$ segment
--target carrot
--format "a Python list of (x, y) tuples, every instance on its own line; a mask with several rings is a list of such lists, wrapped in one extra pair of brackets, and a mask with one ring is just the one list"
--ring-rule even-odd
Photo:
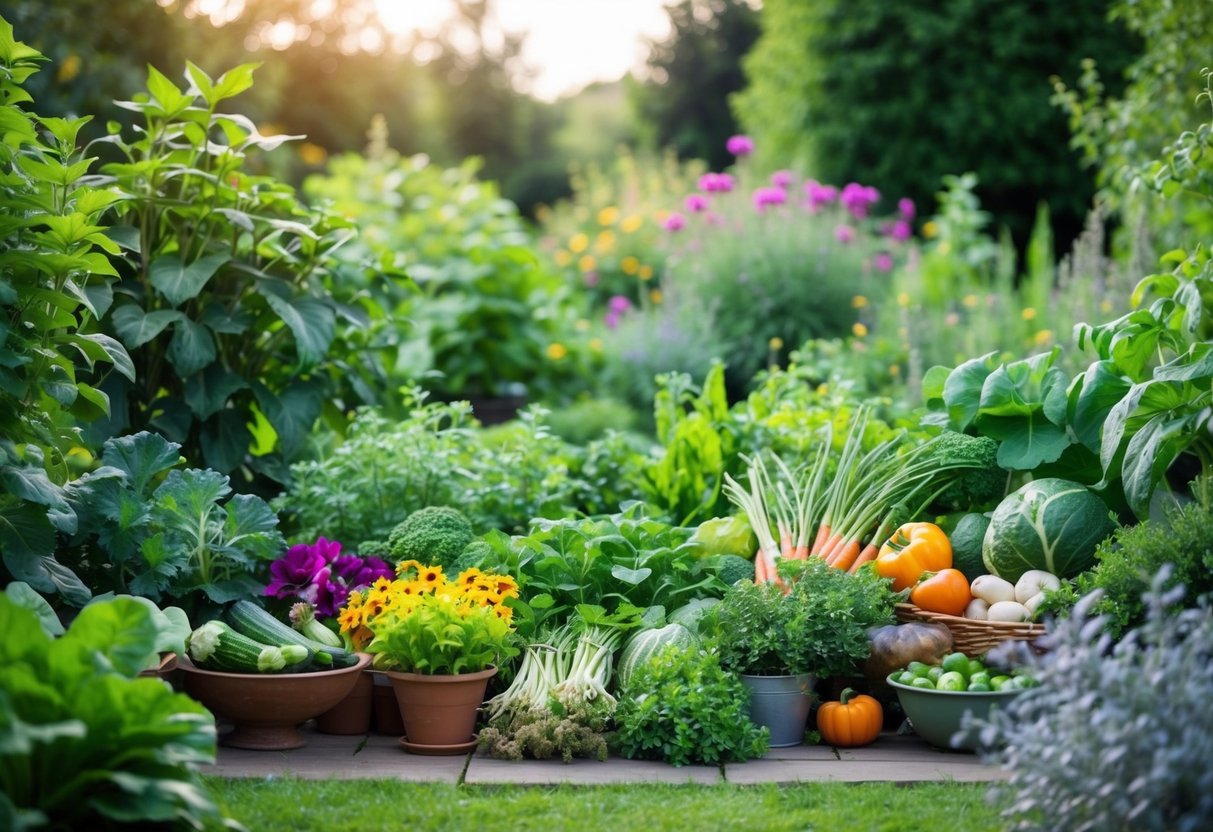
[(829, 525), (823, 520), (819, 527), (815, 538), (810, 550), (813, 555), (820, 556), (831, 533)]
[(791, 558), (803, 561), (808, 559), (809, 549), (807, 545), (797, 545), (793, 550)]
[(874, 540), (866, 545), (855, 560), (848, 569), (848, 572), (853, 573), (857, 572), (859, 567), (868, 562), (875, 560), (879, 552), (879, 545)]
[(856, 539), (852, 539), (845, 544), (835, 556), (834, 560), (829, 564), (833, 567), (842, 570), (849, 570), (849, 568), (855, 561), (860, 553), (860, 542)]
[(756, 584), (763, 583), (768, 581), (767, 573), (766, 558), (765, 554), (760, 550), (755, 557), (755, 576), (754, 580)]

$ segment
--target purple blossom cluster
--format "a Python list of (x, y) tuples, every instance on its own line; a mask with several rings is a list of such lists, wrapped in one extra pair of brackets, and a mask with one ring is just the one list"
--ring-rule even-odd
[(875, 187), (865, 186), (853, 182), (844, 186), (839, 196), (839, 200), (843, 207), (857, 220), (866, 219), (869, 210), (880, 198), (880, 193)]
[(606, 326), (612, 330), (617, 328), (622, 318), (632, 307), (630, 300), (626, 296), (620, 295), (613, 295), (608, 302), (608, 310), (605, 315), (604, 321)]
[(341, 554), (342, 544), (320, 536), (314, 544), (298, 544), (289, 548), (282, 556), (270, 564), (271, 581), (264, 591), (264, 595), (281, 599), (298, 598), (313, 605), (318, 617), (334, 617), (345, 604), (350, 591), (368, 586), (380, 577), (395, 578), (394, 569), (380, 558)]
[(727, 173), (718, 173), (710, 172), (702, 175), (698, 181), (698, 186), (699, 190), (709, 193), (726, 193), (732, 191), (734, 187), (734, 179), (732, 175)]

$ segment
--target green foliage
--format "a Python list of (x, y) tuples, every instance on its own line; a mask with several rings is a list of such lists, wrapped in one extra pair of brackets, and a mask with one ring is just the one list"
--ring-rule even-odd
[(132, 593), (156, 600), (175, 598), (193, 618), (228, 602), (259, 593), (264, 585), (253, 576), (286, 547), (278, 528), (278, 518), (262, 499), (253, 495), (232, 495), (228, 477), (213, 470), (179, 469), (179, 446), (154, 433), (143, 432), (106, 441), (101, 454), (101, 467), (72, 484), (68, 490), (72, 506), (81, 520), (70, 550), (78, 557), (69, 561), (93, 589)]
[(480, 746), (496, 759), (520, 760), (524, 758), (547, 760), (558, 756), (567, 764), (575, 758), (589, 758), (606, 761), (608, 749), (606, 735), (610, 722), (611, 708), (604, 696), (591, 699), (553, 696), (547, 705), (511, 709), (479, 731)]
[(715, 560), (720, 580), (727, 585), (731, 586), (741, 580), (753, 581), (755, 574), (754, 560), (737, 555), (725, 554)]
[(722, 169), (732, 160), (725, 147), (727, 138), (741, 131), (728, 105), (728, 96), (742, 89), (744, 82), (740, 60), (749, 51), (759, 34), (759, 12), (746, 0), (682, 0), (664, 7), (670, 23), (670, 34), (665, 40), (652, 43), (646, 64), (652, 80), (629, 87), (629, 99), (642, 140), (651, 146), (673, 149), (680, 158), (705, 160), (712, 169)]
[(1034, 660), (1039, 686), (1029, 689), (992, 715), (993, 724), (983, 729), (983, 744), (1002, 748), (995, 758), (1012, 776), (996, 790), (995, 798), (1006, 801), (1005, 819), (1014, 830), (1074, 829), (1139, 830), (1202, 829), (1213, 814), (1213, 771), (1192, 762), (1213, 756), (1213, 711), (1207, 706), (1213, 693), (1213, 667), (1208, 656), (1213, 639), (1213, 610), (1206, 601), (1194, 609), (1172, 611), (1184, 593), (1165, 569), (1150, 577), (1144, 598), (1145, 620), (1115, 644), (1092, 613), (1090, 600), (1081, 604), (1072, 620), (1059, 623), (1051, 634), (1048, 656)]
[(709, 651), (691, 651), (679, 646), (670, 646), (639, 666), (621, 691), (615, 715), (617, 732), (614, 742), (625, 757), (663, 760), (676, 766), (692, 764), (715, 765), (761, 757), (768, 749), (769, 729), (755, 725), (749, 718), (749, 692), (739, 678), (722, 670), (719, 655)]
[(455, 561), (473, 539), (474, 534), (471, 524), (461, 511), (449, 506), (428, 506), (417, 510), (392, 529), (388, 537), (389, 555), (394, 562), (411, 560), (423, 565), (440, 565), (450, 573)]
[(479, 672), (507, 660), (519, 652), (512, 644), (513, 629), (510, 623), (497, 615), (493, 607), (442, 594), (428, 593), (416, 597), (416, 603), (406, 608), (396, 605), (378, 614), (370, 625), (375, 636), (365, 650), (374, 656), (374, 668), (430, 675), (444, 675)]
[(895, 597), (889, 589), (888, 581), (877, 576), (873, 569), (861, 569), (855, 575), (829, 567), (818, 557), (802, 562), (780, 562), (781, 577), (790, 582), (791, 591), (787, 593), (774, 583), (741, 582), (733, 585), (703, 619), (700, 632), (713, 639), (725, 670), (753, 675), (777, 675), (811, 673), (819, 678), (850, 674), (871, 652), (867, 632), (870, 627), (891, 623)]
[(122, 159), (103, 166), (101, 180), (118, 198), (111, 235), (123, 245), (122, 278), (104, 320), (108, 330), (131, 351), (139, 372), (136, 383), (106, 386), (116, 404), (110, 432), (153, 427), (184, 446), (188, 458), (201, 459), (223, 474), (242, 467), (280, 482), (287, 478), (286, 463), (299, 454), (313, 424), (332, 395), (377, 377), (364, 354), (340, 342), (347, 323), (366, 325), (375, 304), (332, 291), (325, 274), (330, 253), (354, 235), (347, 223), (301, 205), (291, 188), (270, 177), (247, 173), (248, 159), (256, 151), (272, 151), (292, 136), (263, 136), (246, 116), (223, 112), (221, 104), (251, 87), (254, 64), (241, 65), (213, 80), (194, 64), (187, 64), (185, 91), (154, 68), (149, 68), (147, 91), (120, 105), (141, 115), (143, 123), (129, 140), (114, 132), (105, 138)]
[(0, 679), (0, 815), (6, 828), (116, 828), (133, 824), (186, 828), (219, 827), (222, 816), (200, 782), (195, 765), (215, 762), (216, 738), (213, 718), (202, 706), (156, 679), (134, 678), (155, 654), (157, 628), (148, 609), (131, 598), (97, 603), (84, 609), (57, 641), (44, 634), (34, 614), (0, 594), (0, 663), (6, 668)]
[(872, 181), (890, 194), (909, 196), (923, 205), (944, 173), (976, 172), (982, 185), (983, 200), (1021, 243), (1026, 240), (1039, 199), (1048, 201), (1053, 218), (1073, 235), (1080, 227), (1094, 186), (1067, 149), (1065, 119), (1049, 105), (1049, 76), (1074, 72), (1083, 58), (1094, 57), (1114, 75), (1135, 53), (1135, 40), (1107, 18), (1108, 0), (1095, 0), (1043, 7), (1031, 2), (1003, 3), (994, 8), (978, 0), (929, 7), (885, 3), (875, 0), (807, 3), (800, 0), (770, 0), (760, 16), (763, 33), (744, 63), (750, 86), (733, 101), (747, 132), (756, 138), (761, 161), (768, 168), (798, 163), (825, 182)]

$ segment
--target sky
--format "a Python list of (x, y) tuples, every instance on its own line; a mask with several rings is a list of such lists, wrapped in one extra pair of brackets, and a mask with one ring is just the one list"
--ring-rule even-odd
[[(643, 65), (646, 54), (645, 39), (664, 38), (669, 33), (668, 18), (663, 9), (666, 0), (496, 0), (496, 15), (504, 30), (528, 33), (523, 55), (525, 63), (536, 72), (530, 91), (539, 98), (550, 100), (575, 91), (595, 80), (613, 80)], [(448, 0), (376, 0), (385, 24), (401, 34), (418, 30), (428, 33), (436, 31), (451, 10)]]

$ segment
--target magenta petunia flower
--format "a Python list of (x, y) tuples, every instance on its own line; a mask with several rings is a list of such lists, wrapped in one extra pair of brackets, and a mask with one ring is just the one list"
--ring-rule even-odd
[(331, 575), (336, 578), (349, 589), (357, 589), (368, 586), (380, 577), (395, 578), (394, 569), (381, 559), (373, 557), (361, 557), (354, 555), (345, 555), (335, 559), (332, 565)]
[(903, 242), (909, 239), (912, 234), (911, 224), (906, 219), (899, 219), (892, 224), (888, 232), (889, 236), (896, 241)]
[(614, 295), (608, 301), (608, 309), (617, 314), (621, 314), (631, 309), (632, 305), (628, 297), (621, 295)]
[(890, 254), (883, 252), (874, 255), (872, 262), (873, 266), (880, 272), (889, 272), (893, 266), (893, 260)]
[[(315, 576), (329, 564), (325, 554), (329, 547), (329, 541), (322, 537), (318, 540), (316, 545), (301, 544), (290, 547), (284, 555), (270, 564), (271, 581), (264, 591), (264, 595), (279, 598), (287, 598), (297, 595), (313, 583)], [(340, 544), (336, 543), (336, 550), (340, 552)]]
[(727, 140), (726, 145), (728, 152), (735, 156), (739, 157), (749, 155), (754, 152), (754, 142), (749, 136), (743, 135), (734, 135)]
[(852, 182), (844, 186), (839, 196), (839, 201), (850, 214), (856, 219), (863, 219), (867, 217), (870, 207), (879, 200), (880, 194), (875, 188)]
[(835, 228), (835, 238), (839, 243), (846, 244), (852, 242), (855, 236), (855, 229), (848, 225), (841, 225)]
[(838, 196), (838, 191), (835, 187), (821, 184), (814, 180), (809, 180), (804, 187), (807, 206), (814, 214), (823, 206), (836, 200)]
[(684, 201), (684, 206), (686, 210), (692, 213), (701, 213), (707, 210), (709, 202), (707, 197), (702, 194), (694, 193), (687, 196)]
[(686, 224), (686, 219), (681, 213), (673, 212), (667, 217), (663, 223), (665, 230), (672, 232), (676, 232), (682, 230)]
[(702, 175), (698, 181), (698, 186), (700, 190), (710, 193), (726, 193), (732, 191), (734, 184), (734, 179), (730, 174), (724, 173), (713, 173), (709, 172)]
[(788, 188), (792, 183), (794, 176), (793, 172), (789, 170), (780, 170), (771, 174), (770, 181), (774, 187), (784, 189)]
[(755, 209), (760, 212), (764, 211), (767, 207), (784, 204), (787, 200), (787, 194), (784, 189), (777, 187), (764, 187), (754, 191), (752, 198)]
[(299, 596), (315, 607), (315, 614), (322, 618), (336, 616), (348, 598), (349, 588), (341, 582), (333, 579), (331, 566), (326, 566), (315, 576), (313, 584)]
[(902, 218), (907, 221), (913, 220), (916, 214), (916, 207), (912, 199), (902, 197), (898, 203), (898, 210)]

